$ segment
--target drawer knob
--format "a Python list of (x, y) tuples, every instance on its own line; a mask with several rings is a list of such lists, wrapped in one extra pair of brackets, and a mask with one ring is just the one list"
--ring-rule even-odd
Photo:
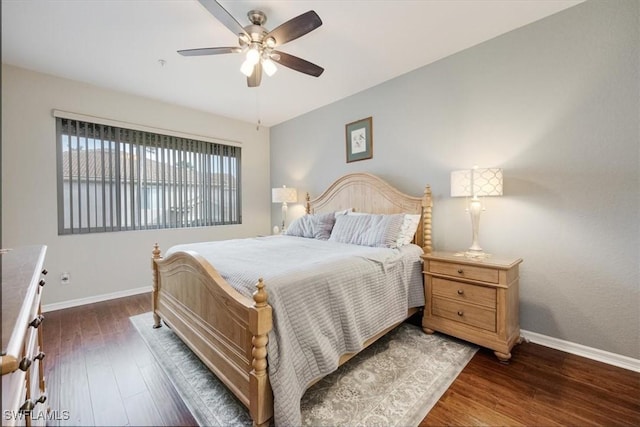
[(458, 311), (457, 314), (458, 316), (462, 317), (464, 315), (463, 311)]
[(20, 362), (19, 365), (19, 369), (26, 372), (30, 367), (32, 363), (32, 359), (31, 361), (28, 357), (24, 357)]
[(464, 294), (464, 290), (460, 289), (458, 289), (457, 292), (458, 295), (462, 295)]
[(457, 270), (458, 275), (459, 274), (463, 274), (464, 272), (462, 268), (461, 268)]
[(39, 315), (31, 321), (29, 325), (32, 327), (37, 328), (41, 325), (43, 320), (44, 320), (44, 316), (40, 314), (41, 315)]

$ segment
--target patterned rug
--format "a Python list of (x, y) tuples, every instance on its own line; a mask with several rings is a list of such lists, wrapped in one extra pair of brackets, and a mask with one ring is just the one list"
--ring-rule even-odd
[[(403, 323), (334, 372), (317, 383), (306, 392), (301, 402), (303, 426), (416, 426), (427, 414), (477, 351), (477, 347), (455, 339), (437, 334), (428, 335), (415, 325)], [(247, 410), (167, 326), (154, 330), (151, 312), (131, 317), (132, 322), (147, 344), (200, 425), (205, 426), (251, 426), (251, 420)]]

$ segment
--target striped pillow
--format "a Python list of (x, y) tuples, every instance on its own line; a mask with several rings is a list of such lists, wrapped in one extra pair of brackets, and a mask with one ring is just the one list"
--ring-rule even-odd
[(341, 215), (337, 217), (329, 240), (337, 242), (355, 244), (364, 246), (379, 247), (396, 248), (398, 237), (404, 218), (403, 214), (386, 215), (368, 214), (361, 215)]
[(285, 231), (285, 235), (325, 240), (329, 239), (335, 220), (335, 213), (328, 213), (326, 214), (308, 214), (293, 221)]

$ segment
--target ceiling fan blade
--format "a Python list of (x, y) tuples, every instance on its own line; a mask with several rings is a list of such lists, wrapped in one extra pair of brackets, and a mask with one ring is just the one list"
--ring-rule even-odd
[(248, 37), (249, 36), (241, 24), (225, 9), (215, 0), (199, 0), (200, 3), (217, 19), (225, 26), (237, 36), (244, 35)]
[(315, 11), (312, 10), (298, 16), (282, 24), (267, 34), (264, 38), (273, 37), (275, 40), (275, 46), (281, 45), (298, 38), (312, 31), (322, 25), (322, 21)]
[(210, 48), (204, 48), (188, 49), (176, 51), (181, 55), (186, 56), (199, 56), (212, 55), (232, 53), (238, 53), (242, 51), (242, 49), (238, 47), (214, 47)]
[(247, 77), (247, 83), (248, 87), (257, 87), (260, 85), (262, 76), (262, 66), (260, 62), (259, 62), (255, 64), (253, 72), (251, 76)]
[(315, 77), (319, 77), (323, 72), (324, 68), (300, 58), (280, 51), (273, 51), (274, 55), (270, 58), (273, 60), (284, 66), (292, 69)]

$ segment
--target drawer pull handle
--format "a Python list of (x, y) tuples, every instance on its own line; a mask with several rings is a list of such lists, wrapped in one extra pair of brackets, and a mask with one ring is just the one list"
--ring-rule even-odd
[(41, 279), (39, 282), (39, 286), (43, 287), (45, 284), (46, 283), (44, 279)]
[(31, 321), (29, 325), (32, 327), (37, 329), (42, 323), (43, 319), (44, 321), (44, 317), (43, 315), (39, 315)]
[(45, 269), (43, 269), (42, 272), (43, 275), (47, 275), (48, 273), (49, 272)]
[(463, 311), (458, 311), (457, 314), (458, 316), (462, 317), (464, 315)]
[(458, 289), (457, 292), (458, 295), (462, 295), (464, 294), (464, 290), (460, 289)]
[(32, 359), (31, 361), (28, 357), (24, 357), (20, 362), (19, 365), (19, 369), (26, 372), (30, 367), (32, 363)]
[(464, 274), (463, 268), (462, 270), (461, 268), (457, 270), (457, 273), (460, 274)]
[(39, 352), (38, 355), (37, 355), (33, 358), (41, 361), (46, 355), (44, 352)]

